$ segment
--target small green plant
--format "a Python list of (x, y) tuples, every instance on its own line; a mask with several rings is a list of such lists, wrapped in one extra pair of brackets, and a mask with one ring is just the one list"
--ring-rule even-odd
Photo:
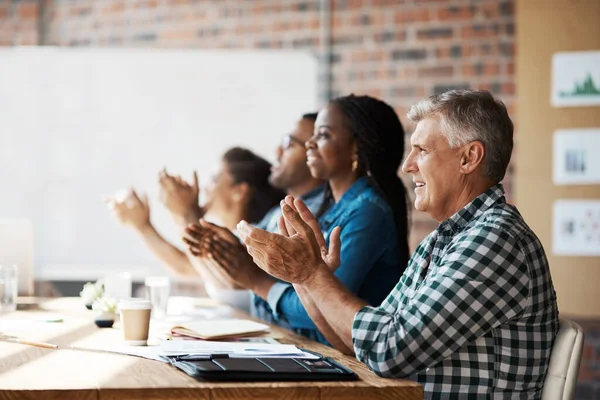
[(92, 309), (97, 313), (106, 314), (115, 314), (117, 310), (117, 303), (116, 299), (108, 297), (102, 297), (95, 300), (92, 305)]
[(80, 295), (83, 300), (85, 304), (91, 304), (97, 299), (101, 298), (104, 294), (104, 284), (102, 279), (95, 282), (89, 282), (84, 285)]

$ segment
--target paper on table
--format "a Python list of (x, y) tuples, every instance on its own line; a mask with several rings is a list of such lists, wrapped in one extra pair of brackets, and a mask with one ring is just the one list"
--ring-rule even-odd
[(231, 358), (261, 357), (266, 358), (300, 358), (315, 359), (319, 358), (318, 356), (305, 352), (292, 345), (256, 343), (222, 342), (200, 341), (170, 340), (160, 342), (160, 347), (164, 355), (186, 355), (190, 354), (197, 355), (226, 354)]
[(77, 351), (87, 351), (109, 353), (133, 356), (164, 362), (169, 362), (161, 356), (162, 351), (160, 346), (138, 346), (114, 345), (112, 346), (101, 347), (83, 346), (71, 346), (71, 349)]

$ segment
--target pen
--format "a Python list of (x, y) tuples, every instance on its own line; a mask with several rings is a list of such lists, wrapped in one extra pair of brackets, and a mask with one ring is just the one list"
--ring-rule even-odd
[(8, 337), (9, 338), (0, 338), (0, 341), (4, 341), (16, 343), (38, 347), (45, 348), (53, 349), (57, 349), (59, 345), (41, 342), (31, 341), (16, 338), (12, 338)]

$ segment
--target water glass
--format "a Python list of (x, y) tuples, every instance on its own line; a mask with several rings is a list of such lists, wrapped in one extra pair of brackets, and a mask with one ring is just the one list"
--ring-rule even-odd
[(16, 310), (16, 305), (18, 285), (17, 275), (18, 271), (16, 265), (0, 265), (0, 313), (7, 312), (11, 312)]
[(152, 305), (152, 314), (153, 318), (160, 319), (166, 317), (168, 301), (170, 293), (170, 281), (168, 277), (163, 277), (157, 276), (155, 277), (149, 277), (145, 279), (145, 285), (147, 289), (147, 297), (150, 301)]
[(118, 301), (125, 299), (130, 299), (132, 296), (132, 278), (130, 272), (116, 272), (114, 273), (109, 273), (104, 276), (105, 297), (113, 298)]

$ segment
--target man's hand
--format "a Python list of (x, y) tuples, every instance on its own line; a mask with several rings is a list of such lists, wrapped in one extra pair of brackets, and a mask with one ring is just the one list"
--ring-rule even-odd
[[(341, 244), (340, 239), (341, 229), (338, 225), (333, 229), (330, 235), (329, 249), (326, 245), (326, 242), (317, 220), (305, 204), (301, 199), (295, 199), (291, 196), (287, 196), (281, 203), (282, 208), (286, 203), (295, 212), (299, 215), (302, 220), (311, 228), (320, 247), (322, 258), (333, 273), (340, 266), (341, 262), (340, 256)], [(278, 221), (279, 232), (284, 236), (289, 237), (297, 233), (293, 227), (290, 221), (286, 221), (285, 217), (281, 216)]]
[(197, 257), (208, 258), (215, 261), (220, 267), (220, 272), (229, 280), (238, 286), (255, 291), (262, 296), (261, 289), (266, 289), (267, 293), (270, 286), (274, 283), (273, 279), (256, 266), (244, 247), (233, 233), (226, 228), (209, 223), (204, 220), (200, 220), (200, 225), (191, 225), (186, 228), (186, 236), (182, 239), (189, 247), (190, 252)]
[(160, 185), (159, 197), (164, 206), (175, 216), (181, 218), (186, 218), (190, 215), (196, 217), (202, 214), (199, 205), (199, 185), (196, 171), (194, 171), (192, 184), (188, 183), (179, 176), (172, 176), (168, 174), (165, 167), (159, 174), (159, 187)]
[(105, 201), (116, 217), (121, 223), (131, 226), (137, 230), (142, 231), (151, 226), (150, 217), (150, 210), (148, 200), (146, 195), (139, 197), (133, 188), (130, 190), (124, 199), (116, 199), (117, 196), (113, 196), (105, 198)]
[[(270, 275), (291, 283), (302, 284), (321, 268), (329, 268), (322, 258), (321, 247), (311, 227), (302, 220), (299, 213), (293, 210), (286, 202), (282, 207), (284, 217), (291, 227), (285, 231), (289, 236), (270, 233), (253, 227), (245, 221), (241, 221), (238, 225), (240, 235), (255, 263), (262, 269)], [(290, 229), (295, 233), (290, 235)]]

